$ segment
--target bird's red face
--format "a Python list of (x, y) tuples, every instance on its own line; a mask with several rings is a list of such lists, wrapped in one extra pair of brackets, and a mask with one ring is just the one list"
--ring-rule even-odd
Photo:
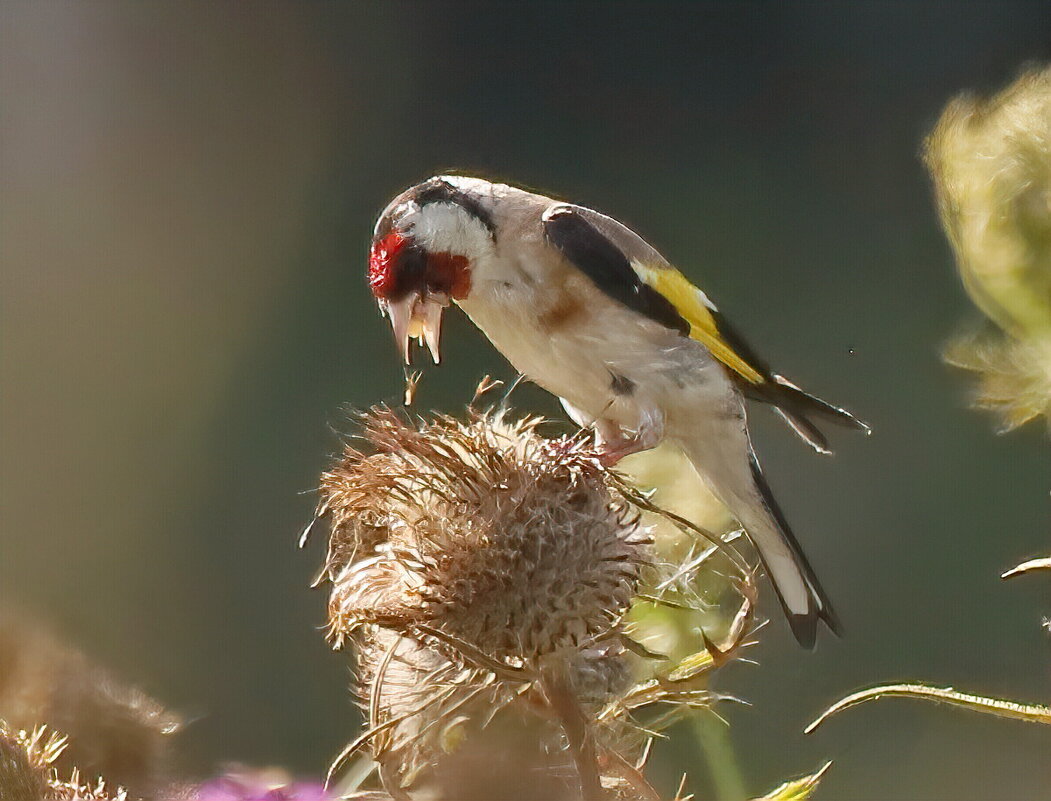
[(406, 363), (411, 363), (411, 341), (415, 339), (426, 344), (436, 365), (440, 360), (439, 342), (442, 310), (452, 301), (464, 299), (470, 291), (471, 271), (467, 257), (459, 254), (427, 252), (408, 234), (395, 229), (376, 236), (371, 246), (368, 267), (368, 284), (381, 309), (389, 316), (399, 349)]

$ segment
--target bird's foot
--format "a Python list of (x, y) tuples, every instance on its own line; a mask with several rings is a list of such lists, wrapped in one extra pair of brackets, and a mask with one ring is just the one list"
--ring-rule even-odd
[(603, 467), (609, 468), (615, 466), (625, 457), (648, 449), (653, 446), (641, 445), (637, 437), (633, 437), (622, 440), (618, 443), (604, 443), (599, 446), (599, 460)]
[(630, 433), (611, 421), (603, 420), (596, 422), (596, 443), (599, 453), (600, 463), (605, 467), (613, 467), (625, 457), (657, 447), (664, 435), (663, 417), (657, 413), (643, 419), (637, 431)]

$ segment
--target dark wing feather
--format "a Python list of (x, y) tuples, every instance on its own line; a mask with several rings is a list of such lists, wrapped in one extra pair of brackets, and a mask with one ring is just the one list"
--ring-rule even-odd
[(642, 281), (623, 252), (572, 206), (556, 206), (544, 215), (544, 231), (548, 241), (589, 278), (607, 296), (642, 315), (684, 335), (689, 335), (690, 325), (676, 310), (673, 304), (657, 291)]

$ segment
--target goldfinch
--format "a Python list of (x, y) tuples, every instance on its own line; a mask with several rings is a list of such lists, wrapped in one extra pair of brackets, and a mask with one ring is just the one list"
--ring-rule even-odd
[(723, 319), (712, 302), (640, 236), (613, 219), (592, 210), (504, 184), (471, 177), (439, 175), (405, 191), (389, 204), (376, 223), (368, 264), (368, 283), (383, 312), (389, 317), (402, 357), (409, 363), (413, 338), (425, 343), (438, 363), (441, 311), (452, 302), (459, 306), (520, 373), (558, 397), (576, 424), (592, 427), (607, 465), (668, 439), (678, 445), (715, 495), (739, 521), (758, 551), (798, 642), (812, 649), (819, 620), (838, 633), (838, 619), (762, 475), (748, 432), (745, 398), (770, 404), (799, 436), (820, 453), (829, 453), (827, 441), (814, 422), (815, 418), (866, 431), (868, 427), (844, 410), (813, 397), (767, 367)]

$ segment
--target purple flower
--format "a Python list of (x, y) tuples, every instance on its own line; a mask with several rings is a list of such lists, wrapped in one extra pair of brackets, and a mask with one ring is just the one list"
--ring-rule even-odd
[(224, 776), (202, 785), (198, 792), (197, 801), (331, 801), (321, 784), (309, 782), (305, 783), (285, 782), (265, 773), (242, 773)]

